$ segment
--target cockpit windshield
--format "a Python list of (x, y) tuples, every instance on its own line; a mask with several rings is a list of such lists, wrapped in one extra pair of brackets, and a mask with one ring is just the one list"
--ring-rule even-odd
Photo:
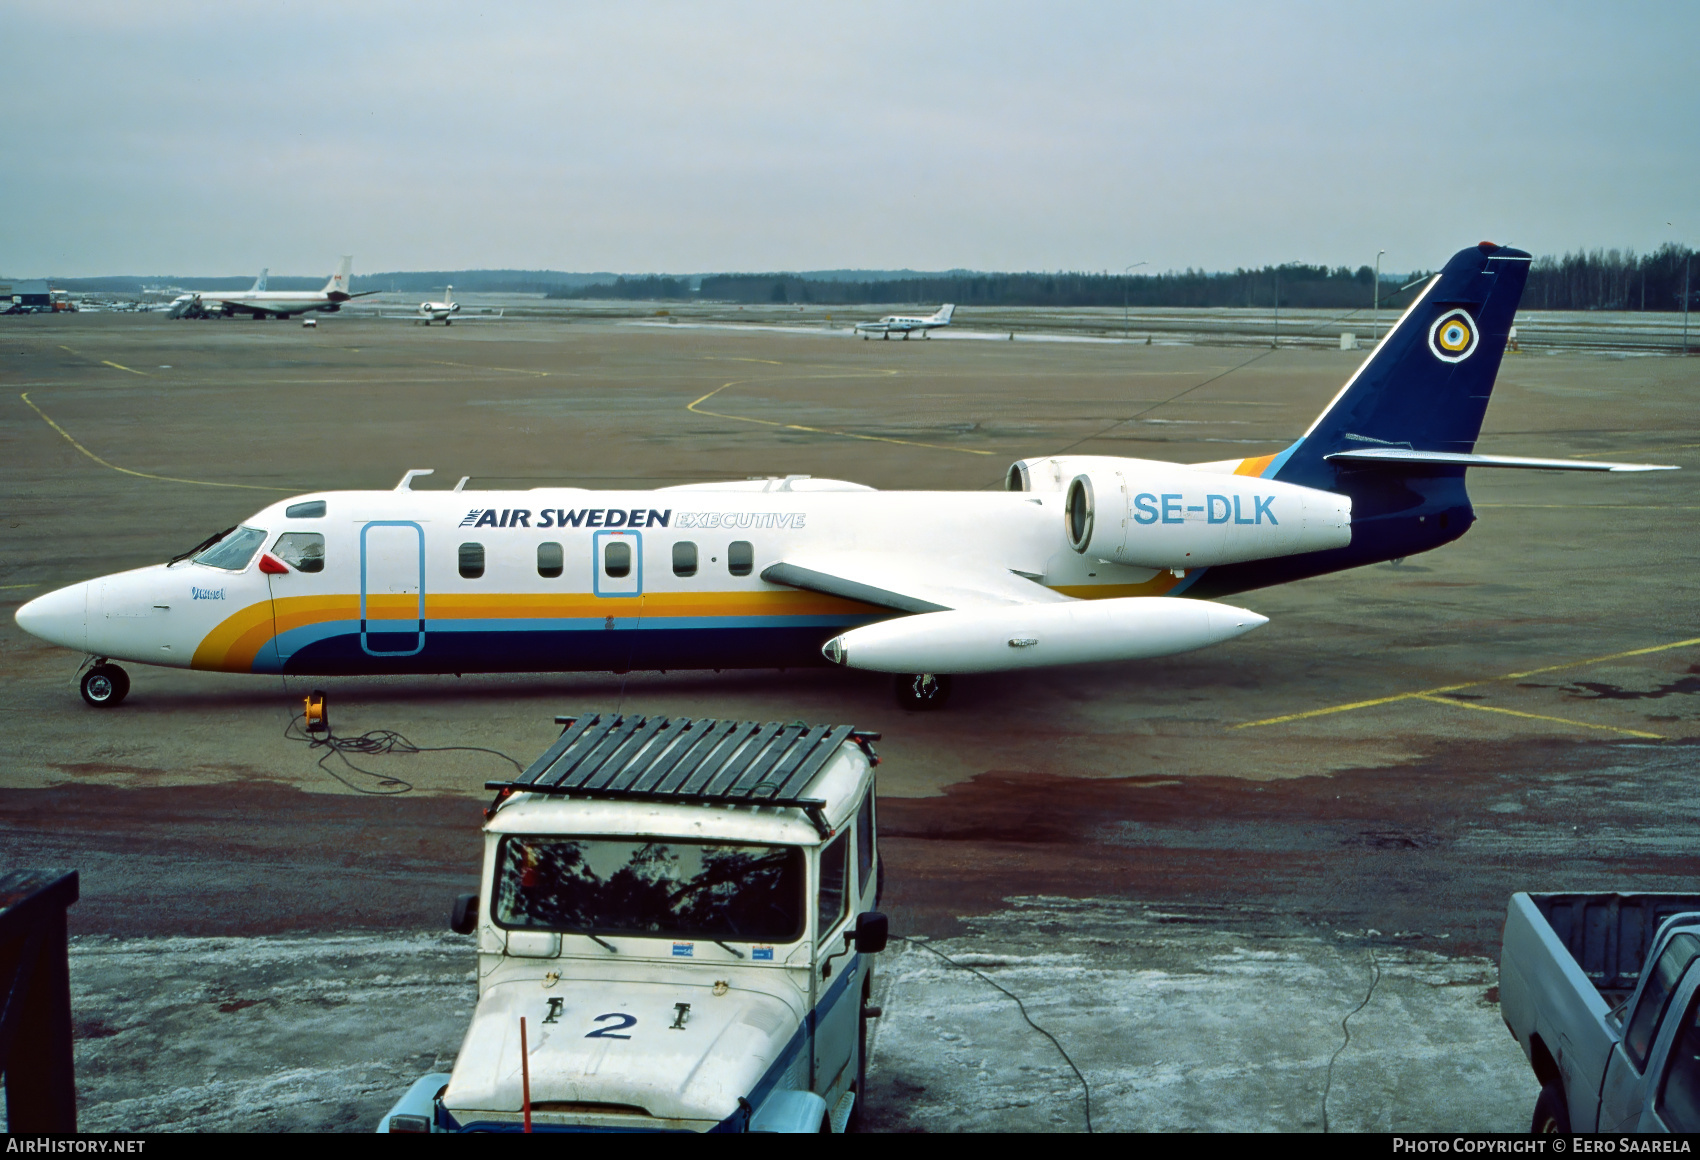
[(802, 850), (798, 847), (715, 844), (670, 839), (639, 841), (617, 839), (510, 836), (502, 840), (495, 877), (493, 913), (499, 926), (572, 932), (776, 943), (794, 942), (804, 931), (806, 870)]
[(245, 526), (239, 526), (226, 533), (214, 543), (194, 556), (194, 562), (223, 570), (238, 571), (245, 569), (267, 537), (266, 531)]

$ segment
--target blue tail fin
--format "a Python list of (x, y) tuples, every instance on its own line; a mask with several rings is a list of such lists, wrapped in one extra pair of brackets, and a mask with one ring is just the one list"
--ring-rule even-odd
[(1300, 440), (1280, 456), (1263, 474), (1287, 482), (1327, 489), (1336, 485), (1336, 470), (1324, 457), (1335, 452), (1387, 446), (1427, 451), (1471, 452), (1479, 432), (1529, 270), (1529, 253), (1485, 242), (1457, 253), (1425, 289)]

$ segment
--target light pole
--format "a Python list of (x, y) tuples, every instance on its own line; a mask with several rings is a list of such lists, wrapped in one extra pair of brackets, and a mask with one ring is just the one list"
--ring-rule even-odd
[[(1689, 321), (1692, 250), (1684, 243), (1685, 264), (1683, 301), (1683, 358), (1688, 357), (1689, 347)], [(1667, 227), (1673, 227), (1673, 222), (1667, 221)]]
[(1374, 281), (1374, 292), (1372, 314), (1372, 351), (1379, 341), (1379, 300), (1380, 266), (1381, 257), (1385, 254), (1386, 250), (1379, 250), (1376, 257)]
[(1145, 261), (1141, 261), (1130, 265), (1124, 268), (1123, 284), (1124, 292), (1124, 343), (1127, 339), (1129, 327), (1128, 316), (1128, 274), (1133, 270), (1149, 263)]

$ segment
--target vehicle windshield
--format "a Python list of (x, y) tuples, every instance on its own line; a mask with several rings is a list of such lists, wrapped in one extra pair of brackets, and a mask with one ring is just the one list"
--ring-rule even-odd
[(803, 934), (806, 871), (800, 847), (698, 843), (692, 841), (510, 836), (502, 839), (492, 900), (499, 926), (588, 933), (779, 943), (794, 941)]
[(233, 571), (240, 571), (246, 567), (265, 540), (267, 533), (263, 530), (240, 525), (226, 534), (214, 544), (193, 557), (194, 562), (216, 568)]

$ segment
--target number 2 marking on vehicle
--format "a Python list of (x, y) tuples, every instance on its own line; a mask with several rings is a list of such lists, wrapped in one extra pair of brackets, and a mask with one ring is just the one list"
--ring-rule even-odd
[(623, 1013), (607, 1013), (593, 1017), (593, 1022), (599, 1023), (609, 1020), (618, 1020), (619, 1022), (595, 1029), (587, 1034), (584, 1038), (609, 1038), (629, 1040), (632, 1036), (616, 1033), (633, 1027), (637, 1021), (634, 1016)]

